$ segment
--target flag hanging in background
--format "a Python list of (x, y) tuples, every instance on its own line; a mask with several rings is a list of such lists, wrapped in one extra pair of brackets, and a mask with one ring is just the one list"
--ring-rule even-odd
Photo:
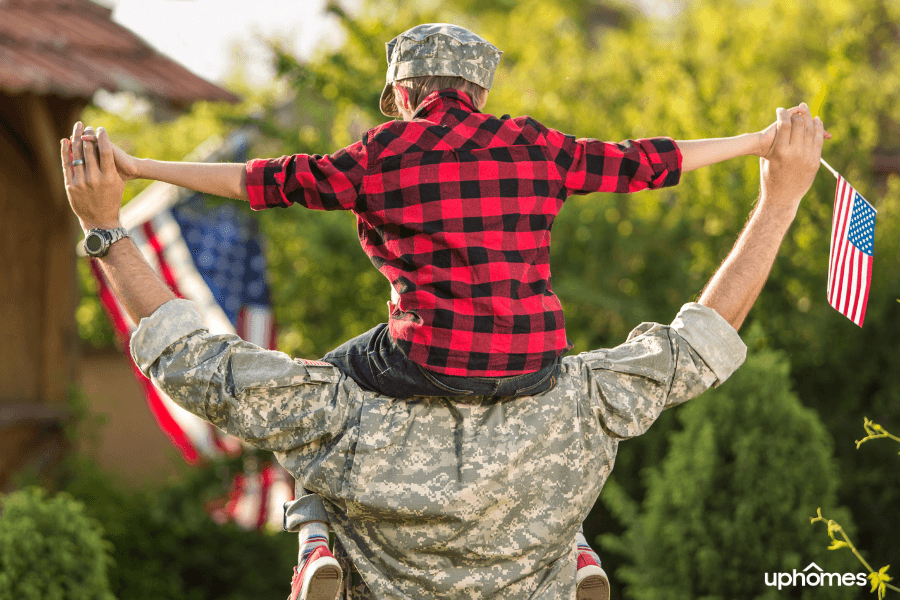
[(864, 321), (871, 279), (874, 245), (874, 235), (876, 210), (841, 176), (835, 173), (838, 179), (835, 198), (827, 290), (829, 304), (860, 327)]
[[(216, 206), (197, 193), (174, 206), (152, 213), (146, 221), (129, 226), (129, 234), (146, 259), (177, 296), (193, 301), (211, 332), (218, 334), (230, 333), (268, 349), (275, 348), (275, 324), (270, 306), (262, 239), (256, 221), (230, 204)], [(136, 375), (141, 383), (151, 410), (160, 426), (188, 462), (242, 453), (242, 443), (180, 407), (152, 384), (132, 363)], [(293, 496), (293, 479), (279, 466), (257, 465), (255, 461), (245, 461), (245, 471), (233, 480), (225, 515), (247, 528), (257, 528), (268, 522), (280, 524), (282, 504)], [(92, 262), (92, 270), (99, 283), (99, 296), (125, 349), (135, 325), (114, 296), (99, 268)]]

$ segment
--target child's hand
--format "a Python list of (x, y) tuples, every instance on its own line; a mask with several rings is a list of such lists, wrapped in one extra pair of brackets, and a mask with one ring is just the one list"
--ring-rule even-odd
[[(759, 148), (757, 152), (757, 156), (769, 159), (775, 139), (778, 122), (777, 120), (765, 129), (757, 133), (759, 144)], [(810, 113), (809, 109), (806, 103), (801, 103), (799, 106), (788, 109), (787, 119), (789, 120), (793, 115), (805, 112)], [(832, 135), (826, 131), (824, 133), (824, 139), (831, 139)]]
[[(124, 181), (140, 178), (138, 170), (138, 160), (134, 157), (128, 154), (116, 145), (110, 141), (109, 144), (111, 146), (116, 168), (119, 175)], [(82, 140), (96, 144), (97, 140), (96, 134), (92, 128), (88, 127), (81, 137)]]

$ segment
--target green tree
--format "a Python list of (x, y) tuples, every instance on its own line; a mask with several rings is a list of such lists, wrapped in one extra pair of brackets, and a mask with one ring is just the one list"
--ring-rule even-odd
[[(628, 553), (633, 564), (616, 572), (628, 584), (627, 595), (640, 600), (802, 598), (847, 598), (849, 593), (841, 587), (784, 588), (767, 587), (763, 574), (802, 571), (812, 560), (828, 572), (855, 572), (859, 570), (850, 556), (830, 552), (816, 542), (820, 537), (810, 530), (808, 518), (820, 503), (830, 508), (829, 512), (846, 514), (845, 510), (835, 508), (837, 483), (830, 439), (815, 411), (803, 406), (791, 388), (788, 361), (782, 352), (764, 350), (754, 353), (727, 384), (677, 410), (682, 429), (670, 437), (670, 449), (660, 465), (646, 470), (647, 493), (623, 537), (608, 537), (605, 547)], [(621, 510), (621, 504), (607, 502), (611, 509)]]
[[(86, 513), (104, 525), (106, 542), (113, 548), (114, 563), (109, 570), (109, 586), (116, 597), (137, 600), (195, 600), (263, 598), (282, 598), (289, 590), (291, 568), (296, 563), (297, 537), (281, 531), (243, 530), (233, 523), (220, 524), (210, 516), (210, 507), (223, 501), (223, 481), (228, 481), (244, 464), (246, 456), (185, 468), (178, 481), (133, 490), (99, 469), (92, 461), (81, 458), (72, 461), (64, 489), (87, 507)], [(258, 453), (256, 458), (261, 461), (267, 453)]]
[(107, 572), (112, 562), (110, 544), (103, 538), (103, 527), (88, 515), (83, 504), (67, 494), (58, 494), (50, 498), (45, 491), (38, 488), (30, 488), (0, 497), (0, 600), (65, 600), (72, 599), (97, 600), (113, 600)]

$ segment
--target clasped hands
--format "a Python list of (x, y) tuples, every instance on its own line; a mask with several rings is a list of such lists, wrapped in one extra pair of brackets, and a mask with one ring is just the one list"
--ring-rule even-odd
[(119, 215), (125, 181), (117, 170), (113, 152), (113, 146), (105, 129), (101, 127), (94, 133), (93, 129), (78, 122), (75, 126), (72, 138), (61, 139), (61, 155), (66, 191), (70, 204), (84, 231), (95, 228), (109, 229), (121, 226)]

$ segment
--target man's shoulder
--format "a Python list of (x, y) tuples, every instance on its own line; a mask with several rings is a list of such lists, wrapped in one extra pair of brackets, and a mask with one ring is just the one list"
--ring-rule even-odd
[(704, 362), (719, 383), (723, 382), (745, 361), (747, 349), (736, 330), (714, 310), (694, 302), (684, 305), (670, 325), (648, 322), (642, 323), (633, 329), (624, 342), (612, 348), (595, 350), (564, 358), (563, 363), (568, 364), (571, 373), (577, 373), (571, 369), (580, 368), (586, 378), (592, 372), (609, 371), (663, 380), (675, 361), (685, 359), (678, 347), (689, 349)]

